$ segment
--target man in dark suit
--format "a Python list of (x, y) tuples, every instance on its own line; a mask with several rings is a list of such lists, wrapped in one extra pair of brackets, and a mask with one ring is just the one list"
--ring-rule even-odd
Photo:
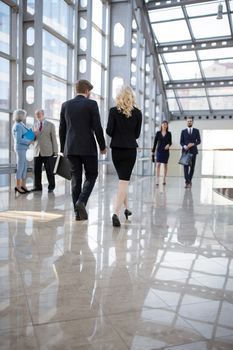
[[(97, 148), (95, 136), (99, 146), (101, 154), (106, 154), (106, 149), (102, 126), (101, 125), (99, 111), (96, 101), (89, 99), (91, 91), (93, 87), (89, 81), (85, 80), (79, 80), (76, 84), (76, 88), (77, 96), (74, 98), (63, 103), (61, 108), (59, 132), (61, 148), (61, 152), (67, 157), (70, 163), (72, 177), (71, 181), (72, 187), (72, 196), (76, 220), (87, 220), (88, 218), (87, 212), (85, 208), (89, 197), (93, 189), (98, 173), (98, 167)], [(85, 171), (85, 180), (82, 187), (82, 178), (83, 166)]]
[(187, 121), (187, 128), (181, 131), (180, 144), (182, 147), (182, 152), (189, 152), (193, 155), (192, 158), (192, 162), (190, 166), (184, 166), (185, 188), (191, 188), (192, 184), (192, 179), (194, 172), (196, 159), (196, 155), (198, 154), (197, 144), (198, 146), (201, 142), (200, 134), (198, 129), (194, 128), (193, 127), (193, 118), (188, 116)]

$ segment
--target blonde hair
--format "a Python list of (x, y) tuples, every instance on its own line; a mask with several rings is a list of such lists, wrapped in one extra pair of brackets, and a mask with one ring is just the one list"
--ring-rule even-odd
[(128, 86), (123, 86), (119, 91), (117, 94), (116, 99), (116, 106), (118, 110), (119, 111), (123, 113), (127, 118), (131, 117), (131, 113), (134, 107), (136, 107), (136, 101), (134, 93), (132, 89)]

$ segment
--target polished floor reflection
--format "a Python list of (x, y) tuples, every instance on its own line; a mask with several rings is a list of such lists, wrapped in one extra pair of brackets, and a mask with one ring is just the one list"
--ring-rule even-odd
[(65, 193), (64, 183), (59, 183), (54, 193), (33, 193), (16, 197), (7, 187), (1, 189), (0, 214), (0, 350), (48, 349), (59, 350), (73, 349), (92, 350), (150, 350), (155, 349), (186, 350), (214, 350), (233, 349), (233, 228), (232, 201), (215, 192), (213, 188), (233, 187), (233, 179), (194, 179), (192, 190), (184, 188), (183, 178), (168, 177), (167, 185), (156, 188), (154, 177), (134, 177), (130, 187), (130, 208), (133, 212), (132, 220), (128, 221), (121, 217), (122, 227), (113, 229), (111, 221), (116, 180), (114, 176), (100, 176), (88, 206), (89, 222), (74, 222), (70, 196)]

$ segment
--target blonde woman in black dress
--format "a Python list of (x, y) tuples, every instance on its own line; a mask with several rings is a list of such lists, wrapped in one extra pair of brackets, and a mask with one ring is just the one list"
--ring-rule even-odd
[(132, 213), (128, 208), (128, 187), (131, 175), (136, 159), (137, 154), (136, 149), (138, 146), (136, 141), (139, 137), (141, 129), (142, 117), (141, 111), (136, 106), (136, 102), (134, 94), (131, 88), (126, 86), (121, 88), (116, 98), (116, 106), (110, 109), (106, 132), (111, 138), (110, 146), (112, 150), (112, 158), (114, 166), (118, 175), (119, 181), (114, 213), (112, 219), (113, 226), (118, 227), (121, 225), (119, 218), (120, 210), (124, 204), (125, 208), (124, 214), (127, 220)]
[(154, 140), (154, 144), (152, 150), (152, 159), (155, 159), (154, 154), (156, 149), (156, 176), (157, 178), (156, 183), (157, 187), (159, 184), (160, 172), (161, 164), (164, 164), (164, 168), (163, 185), (167, 185), (166, 184), (167, 166), (169, 157), (169, 149), (172, 144), (172, 137), (171, 132), (168, 131), (168, 123), (167, 121), (163, 121), (161, 125), (161, 129), (157, 132)]

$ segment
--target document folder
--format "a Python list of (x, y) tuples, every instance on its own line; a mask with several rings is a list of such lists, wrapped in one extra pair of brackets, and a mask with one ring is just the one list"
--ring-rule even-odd
[(28, 131), (23, 135), (23, 139), (24, 138), (28, 140), (33, 141), (35, 138), (35, 134), (32, 129), (28, 129)]
[(70, 165), (68, 159), (62, 155), (58, 155), (56, 161), (54, 168), (54, 169), (53, 173), (58, 175), (68, 180), (71, 180), (71, 174)]

